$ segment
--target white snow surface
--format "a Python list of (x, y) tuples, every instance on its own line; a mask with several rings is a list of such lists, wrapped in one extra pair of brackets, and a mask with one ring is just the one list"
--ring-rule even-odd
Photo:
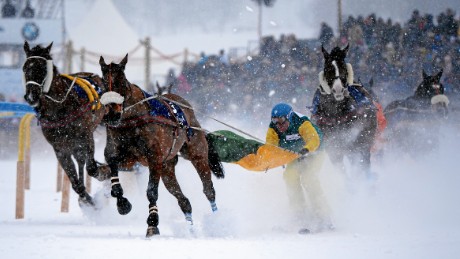
[[(458, 201), (460, 185), (458, 142), (452, 141), (459, 138), (458, 128), (446, 128), (441, 131), (441, 146), (428, 155), (416, 160), (404, 154), (385, 155), (380, 159), (374, 159), (373, 168), (379, 178), (374, 182), (349, 178), (338, 172), (327, 161), (320, 174), (320, 179), (332, 211), (332, 216), (336, 229), (332, 231), (305, 235), (296, 234), (299, 227), (290, 217), (281, 167), (267, 172), (250, 172), (236, 165), (225, 163), (226, 179), (220, 180), (214, 179), (219, 210), (213, 213), (202, 191), (202, 186), (198, 176), (189, 162), (180, 159), (177, 168), (177, 177), (184, 193), (192, 203), (194, 224), (191, 229), (187, 224), (175, 200), (160, 183), (159, 199), (160, 235), (149, 239), (145, 238), (148, 204), (145, 194), (147, 182), (147, 171), (143, 170), (138, 174), (122, 172), (121, 182), (125, 189), (125, 196), (133, 203), (133, 210), (126, 216), (118, 215), (114, 198), (105, 198), (103, 184), (93, 179), (92, 195), (101, 208), (97, 211), (79, 207), (75, 192), (71, 192), (70, 209), (68, 213), (60, 213), (61, 194), (56, 191), (56, 160), (48, 144), (32, 147), (31, 189), (26, 192), (25, 219), (15, 220), (15, 198), (16, 160), (0, 161), (0, 203), (2, 207), (0, 214), (0, 258), (262, 258), (460, 258), (460, 209)], [(103, 161), (104, 134), (100, 131), (96, 132), (97, 159)], [(249, 131), (253, 127), (252, 133), (262, 138), (265, 129), (247, 125), (241, 129)], [(212, 130), (223, 129), (222, 125), (206, 122), (204, 127)]]

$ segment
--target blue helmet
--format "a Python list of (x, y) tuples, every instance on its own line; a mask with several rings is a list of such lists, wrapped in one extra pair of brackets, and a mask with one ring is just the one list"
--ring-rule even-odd
[(293, 108), (288, 104), (284, 103), (280, 103), (276, 105), (275, 105), (272, 110), (271, 115), (272, 118), (281, 117), (286, 117), (290, 122), (293, 112)]

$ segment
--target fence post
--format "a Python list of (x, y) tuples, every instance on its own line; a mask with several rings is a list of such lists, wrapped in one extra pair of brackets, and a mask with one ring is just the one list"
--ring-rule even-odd
[(148, 37), (146, 37), (145, 41), (141, 43), (143, 43), (145, 47), (145, 89), (149, 92), (153, 93), (154, 91), (152, 84), (150, 82), (150, 78), (151, 62), (151, 58), (150, 51), (151, 47), (150, 38)]
[(188, 48), (185, 48), (184, 51), (184, 63), (182, 64), (186, 64), (188, 60), (188, 54), (189, 56)]
[(80, 52), (80, 71), (85, 71), (85, 65), (86, 59), (85, 54), (86, 56), (86, 52), (85, 48), (82, 48)]
[(56, 192), (60, 192), (62, 189), (63, 175), (62, 177), (63, 173), (62, 172), (63, 170), (59, 162), (57, 164), (57, 185)]
[(63, 174), (63, 182), (62, 191), (61, 208), (61, 212), (69, 212), (69, 205), (70, 187), (70, 182), (68, 177), (67, 174)]
[(65, 59), (65, 63), (66, 65), (65, 69), (65, 73), (71, 73), (73, 69), (72, 69), (73, 51), (73, 46), (72, 41), (69, 40), (69, 41), (67, 44)]
[(85, 172), (86, 184), (85, 183), (86, 187), (86, 191), (89, 193), (91, 193), (91, 185), (92, 181), (91, 183), (92, 179), (91, 178), (86, 171), (85, 169), (86, 174)]

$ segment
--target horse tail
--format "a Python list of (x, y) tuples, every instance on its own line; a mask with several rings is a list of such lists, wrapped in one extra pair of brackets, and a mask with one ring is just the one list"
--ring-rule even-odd
[(206, 138), (208, 145), (208, 161), (212, 172), (217, 178), (222, 179), (225, 177), (225, 174), (223, 166), (220, 159), (219, 155), (215, 146), (215, 142), (213, 140), (209, 135), (210, 134), (206, 134)]

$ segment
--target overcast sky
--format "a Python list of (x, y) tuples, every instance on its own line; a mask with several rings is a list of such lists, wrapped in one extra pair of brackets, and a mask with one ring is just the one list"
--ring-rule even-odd
[[(192, 28), (205, 32), (212, 32), (222, 30), (255, 30), (257, 18), (257, 8), (252, 0), (194, 0), (135, 0), (131, 1), (113, 0), (126, 19), (141, 36), (148, 34), (161, 35), (179, 33), (183, 30), (187, 30)], [(298, 31), (305, 36), (316, 36), (319, 25), (322, 21), (326, 21), (335, 28), (337, 23), (337, 0), (277, 0), (274, 6), (263, 10), (264, 16), (264, 31), (269, 32), (276, 27), (276, 29), (299, 27), (305, 28), (304, 32)], [(460, 6), (460, 0), (440, 0), (436, 1), (420, 0), (342, 0), (343, 16), (354, 15), (367, 15), (374, 12), (378, 16), (404, 22), (408, 20), (413, 10), (418, 9), (423, 13), (430, 13), (436, 15), (450, 7), (459, 14)]]

